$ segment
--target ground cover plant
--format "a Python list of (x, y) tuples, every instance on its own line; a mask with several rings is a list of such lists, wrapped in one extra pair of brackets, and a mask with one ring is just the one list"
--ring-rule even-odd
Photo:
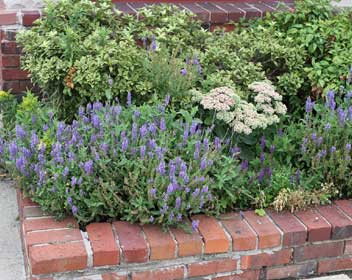
[(18, 181), (23, 191), (46, 210), (60, 218), (72, 214), (83, 224), (93, 221), (120, 219), (133, 222), (178, 225), (192, 214), (201, 213), (216, 215), (229, 210), (252, 208), (262, 215), (268, 207), (293, 211), (315, 205), (329, 203), (331, 199), (351, 196), (351, 173), (352, 117), (352, 28), (350, 12), (334, 13), (328, 1), (320, 0), (318, 10), (315, 1), (306, 0), (297, 2), (295, 11), (287, 10), (240, 25), (232, 32), (224, 33), (221, 29), (211, 34), (191, 15), (172, 6), (159, 5), (141, 10), (141, 21), (132, 16), (113, 13), (110, 1), (62, 0), (48, 3), (44, 16), (32, 29), (19, 34), (18, 41), (24, 48), (23, 66), (44, 92), (38, 97), (28, 92), (21, 102), (8, 93), (0, 92), (0, 102), (3, 124), (0, 135), (0, 161)]

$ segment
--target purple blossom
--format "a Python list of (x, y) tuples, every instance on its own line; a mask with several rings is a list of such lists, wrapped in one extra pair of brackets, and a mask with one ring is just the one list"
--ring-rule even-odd
[(146, 124), (143, 124), (140, 129), (140, 134), (141, 138), (145, 138), (145, 136), (146, 136), (148, 132), (148, 128)]
[(170, 95), (168, 95), (165, 97), (164, 106), (167, 107), (169, 105), (170, 101)]
[(195, 231), (198, 229), (199, 225), (199, 220), (193, 220), (192, 223), (192, 230)]
[(319, 147), (323, 142), (323, 137), (319, 137), (316, 142)]
[(337, 109), (337, 113), (340, 126), (343, 127), (345, 124), (347, 116), (347, 112), (340, 107)]
[(332, 154), (336, 152), (336, 147), (334, 146), (333, 145), (330, 149), (330, 151)]
[(295, 175), (296, 179), (296, 182), (299, 186), (300, 182), (301, 174), (300, 170), (297, 170)]
[(160, 175), (164, 176), (166, 173), (166, 166), (164, 161), (162, 160), (159, 164), (158, 169), (157, 167), (157, 171), (158, 171)]
[(156, 188), (151, 188), (150, 190), (150, 194), (152, 198), (155, 198), (156, 196), (156, 192), (157, 192)]
[(128, 137), (127, 139), (126, 137), (122, 139), (121, 148), (122, 152), (126, 152), (128, 148), (129, 142)]
[(326, 103), (326, 107), (330, 109), (332, 111), (334, 111), (336, 107), (335, 96), (335, 95), (334, 91), (330, 90), (329, 90), (326, 97), (327, 97)]
[(261, 169), (258, 175), (258, 182), (261, 183), (263, 182), (265, 175), (265, 169)]
[(17, 124), (16, 125), (15, 129), (16, 133), (16, 137), (17, 139), (21, 139), (25, 138), (27, 134), (23, 127)]
[(175, 201), (175, 205), (176, 209), (179, 209), (181, 206), (182, 201), (180, 197), (177, 197)]
[(70, 195), (67, 199), (67, 201), (68, 205), (72, 206), (73, 202), (72, 196), (71, 198)]
[(198, 188), (197, 187), (193, 193), (192, 192), (192, 197), (195, 198), (200, 194), (200, 189)]
[(346, 146), (346, 151), (348, 152), (352, 151), (351, 150), (352, 145), (349, 143), (347, 143)]
[(163, 204), (163, 206), (161, 210), (160, 211), (160, 212), (163, 216), (167, 211), (168, 209), (168, 205), (167, 204)]
[(243, 160), (241, 164), (241, 170), (245, 172), (248, 170), (249, 164), (248, 160)]
[(158, 47), (157, 43), (155, 39), (153, 39), (151, 43), (151, 49), (154, 53), (156, 51)]
[(98, 116), (94, 114), (93, 116), (92, 114), (92, 117), (91, 121), (94, 128), (99, 129), (100, 127), (100, 120)]
[(200, 168), (201, 170), (205, 170), (207, 166), (207, 161), (205, 157), (202, 157), (200, 164)]
[(181, 221), (182, 219), (182, 214), (180, 213), (178, 214), (176, 219), (178, 220), (176, 221)]
[(139, 112), (141, 111), (135, 110), (134, 113), (134, 118), (137, 119), (139, 118), (141, 113)]
[(307, 114), (311, 113), (314, 107), (315, 103), (315, 102), (312, 101), (310, 96), (309, 96), (306, 101), (305, 110)]
[(311, 139), (314, 141), (316, 141), (317, 137), (317, 133), (312, 133), (311, 135)]
[(239, 147), (232, 147), (230, 150), (231, 155), (234, 156), (238, 156), (240, 154), (241, 150)]
[(132, 103), (132, 96), (131, 92), (128, 92), (127, 97), (127, 106), (130, 107)]
[(75, 215), (78, 213), (78, 207), (74, 205), (72, 205), (72, 214)]
[(202, 193), (208, 193), (209, 189), (207, 185), (204, 185), (202, 188)]
[(137, 123), (133, 123), (132, 125), (132, 129), (131, 136), (133, 140), (136, 140), (138, 136), (138, 127)]
[(144, 146), (140, 146), (140, 156), (143, 160), (144, 159), (146, 152), (146, 146), (142, 145)]
[[(349, 106), (348, 109), (348, 116), (349, 120), (352, 120), (352, 106)], [(351, 92), (352, 94), (352, 91)]]
[(265, 160), (265, 155), (266, 154), (262, 153), (261, 152), (260, 159), (261, 164), (263, 164)]
[(198, 126), (198, 123), (196, 122), (192, 122), (190, 129), (190, 134), (193, 135), (195, 134)]
[(155, 139), (149, 139), (148, 141), (148, 145), (151, 150), (154, 150), (155, 149), (156, 143)]
[(157, 128), (154, 123), (150, 123), (148, 126), (148, 128), (149, 132), (153, 135), (157, 134), (156, 133)]
[(160, 130), (162, 131), (166, 131), (166, 123), (164, 118), (161, 118), (160, 121)]
[(270, 153), (273, 154), (275, 150), (275, 145), (273, 145), (275, 144), (271, 145), (270, 149)]
[(92, 160), (90, 160), (88, 161), (83, 164), (83, 168), (86, 174), (87, 175), (91, 175), (93, 172), (93, 167), (94, 165)]
[(283, 136), (283, 130), (284, 129), (280, 128), (278, 130), (278, 136), (281, 137)]
[(219, 137), (215, 137), (214, 141), (215, 149), (217, 150), (221, 149), (221, 139)]
[(108, 84), (111, 88), (113, 85), (113, 80), (114, 79), (110, 78), (108, 80)]
[(186, 76), (187, 74), (187, 70), (184, 68), (183, 67), (180, 71), (180, 73), (182, 76)]
[(325, 131), (329, 131), (331, 128), (331, 124), (329, 123), (328, 122), (325, 126)]
[(264, 150), (266, 146), (266, 141), (264, 136), (262, 136), (260, 140), (260, 146), (262, 151), (264, 151)]
[(37, 147), (39, 143), (39, 139), (37, 135), (34, 131), (32, 131), (31, 136), (31, 141), (30, 146), (32, 150), (35, 150)]
[(25, 157), (24, 156), (20, 156), (20, 157), (16, 159), (16, 167), (21, 173), (25, 175), (26, 173), (26, 169), (27, 161)]

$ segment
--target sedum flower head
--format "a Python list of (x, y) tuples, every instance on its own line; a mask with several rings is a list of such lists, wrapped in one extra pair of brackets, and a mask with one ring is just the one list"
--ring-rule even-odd
[(200, 102), (201, 105), (206, 109), (214, 110), (219, 111), (229, 111), (233, 105), (235, 105), (237, 100), (239, 99), (238, 97), (231, 88), (225, 87), (220, 87), (212, 90), (206, 95), (204, 96)]

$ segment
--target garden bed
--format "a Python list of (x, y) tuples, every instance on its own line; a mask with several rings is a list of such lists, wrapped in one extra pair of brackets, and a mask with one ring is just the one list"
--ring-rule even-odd
[(131, 224), (120, 221), (109, 223), (93, 223), (87, 226), (85, 233), (80, 229), (74, 219), (68, 218), (62, 221), (56, 221), (51, 217), (45, 215), (35, 203), (18, 192), (18, 197), (23, 243), (25, 248), (28, 270), (33, 279), (104, 279), (161, 279), (211, 279), (226, 280), (285, 279), (289, 277), (300, 277), (352, 269), (352, 200), (340, 200), (331, 205), (299, 212), (292, 214), (287, 212), (279, 213), (268, 211), (267, 216), (259, 217), (253, 211), (227, 213), (218, 219), (200, 215), (191, 218), (201, 220), (198, 230), (188, 235), (182, 230), (172, 228), (165, 233), (159, 226)]

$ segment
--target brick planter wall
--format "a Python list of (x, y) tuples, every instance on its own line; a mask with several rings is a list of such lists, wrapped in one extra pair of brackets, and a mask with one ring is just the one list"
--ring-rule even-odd
[[(33, 21), (41, 17), (40, 0), (34, 4), (30, 1), (22, 0), (23, 1), (7, 0), (4, 2), (0, 0), (0, 38), (1, 42), (0, 55), (0, 89), (8, 91), (9, 89), (15, 94), (21, 94), (27, 89), (39, 90), (33, 87), (29, 80), (28, 73), (20, 69), (20, 57), (21, 51), (15, 41), (17, 31), (24, 28), (28, 28), (33, 25)], [(135, 15), (138, 19), (138, 9), (147, 5), (162, 2), (171, 2), (181, 8), (195, 13), (198, 18), (203, 21), (205, 26), (213, 30), (218, 27), (223, 27), (227, 30), (233, 30), (232, 21), (238, 21), (242, 18), (250, 18), (263, 16), (266, 12), (274, 12), (279, 2), (284, 2), (289, 7), (293, 7), (293, 0), (284, 0), (280, 1), (272, 0), (267, 0), (262, 2), (258, 0), (247, 0), (249, 1), (235, 0), (221, 1), (217, 0), (209, 2), (203, 1), (196, 2), (191, 0), (165, 1), (146, 0), (146, 1), (137, 0), (123, 1), (115, 1), (116, 10)], [(8, 6), (4, 5), (8, 2)]]
[(174, 228), (165, 233), (159, 226), (146, 225), (142, 226), (121, 221), (111, 223), (93, 223), (88, 225), (85, 232), (81, 231), (74, 219), (70, 218), (63, 221), (55, 221), (52, 217), (45, 215), (35, 203), (18, 193), (22, 236), (29, 274), (35, 279), (57, 280), (62, 279), (100, 280), (123, 279), (141, 280), (202, 279), (233, 280), (280, 279), (324, 274), (330, 272), (352, 269), (352, 200), (340, 200), (331, 205), (292, 214), (268, 211), (266, 216), (260, 217), (249, 211), (242, 213), (230, 213), (222, 216), (218, 219), (201, 215), (191, 217), (200, 221), (199, 230), (190, 234)]

